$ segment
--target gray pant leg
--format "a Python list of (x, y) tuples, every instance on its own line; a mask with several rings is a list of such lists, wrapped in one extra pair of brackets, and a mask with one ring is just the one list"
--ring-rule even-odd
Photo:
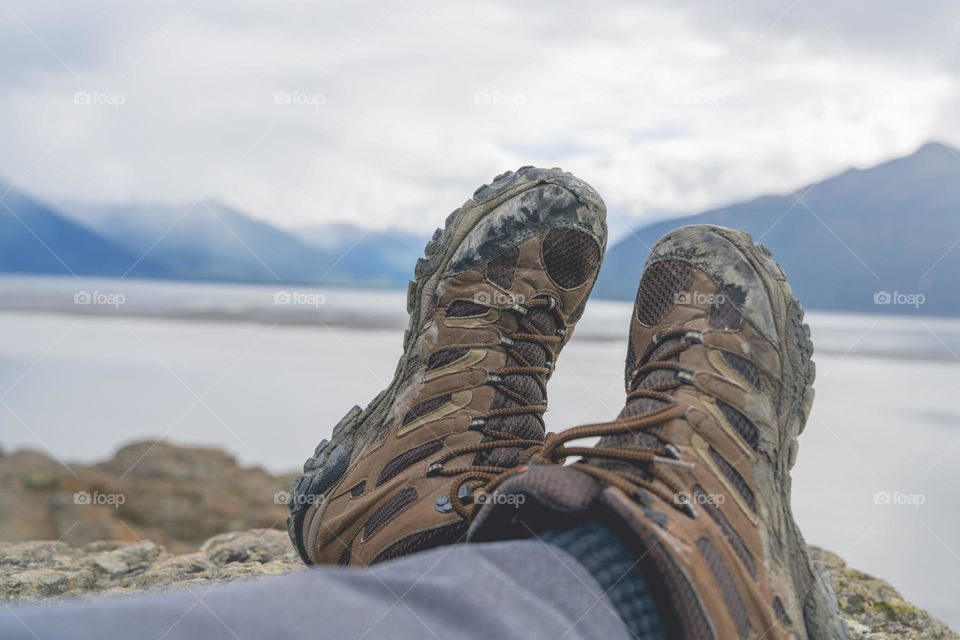
[(7, 640), (115, 640), (119, 638), (233, 640), (260, 639), (334, 639), (339, 640), (485, 638), (500, 640), (548, 638), (616, 640), (630, 636), (595, 580), (578, 561), (561, 549), (533, 540), (478, 544), (463, 544), (416, 554), (367, 569), (327, 567), (242, 583), (212, 586), (197, 584), (186, 590), (106, 598), (92, 602), (0, 608), (0, 638)]

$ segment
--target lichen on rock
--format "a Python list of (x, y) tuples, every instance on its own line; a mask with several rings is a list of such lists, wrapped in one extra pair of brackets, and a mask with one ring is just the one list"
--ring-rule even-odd
[(216, 582), (279, 574), (301, 569), (302, 565), (292, 548), (285, 533), (270, 529), (258, 529), (249, 531), (221, 534), (206, 541), (199, 552), (174, 555), (152, 542), (96, 542), (74, 547), (61, 542), (0, 543), (0, 598), (19, 601), (45, 601), (70, 596), (89, 597), (104, 593), (113, 594), (183, 586), (200, 582)]
[(958, 640), (960, 636), (949, 628), (946, 624), (934, 618), (926, 611), (904, 600), (900, 593), (887, 582), (858, 570), (847, 567), (844, 559), (830, 552), (811, 545), (810, 549), (812, 560), (825, 564), (842, 611), (846, 619), (852, 640)]

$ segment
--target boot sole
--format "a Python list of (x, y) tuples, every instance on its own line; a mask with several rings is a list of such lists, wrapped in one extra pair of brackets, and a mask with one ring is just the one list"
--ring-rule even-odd
[(384, 420), (398, 393), (418, 365), (419, 358), (411, 352), (426, 322), (431, 299), (463, 240), (476, 226), (503, 203), (527, 191), (545, 184), (555, 184), (565, 189), (578, 201), (596, 207), (598, 216), (602, 219), (604, 210), (600, 196), (586, 183), (559, 169), (548, 170), (527, 166), (498, 175), (489, 185), (485, 184), (478, 188), (470, 199), (448, 216), (443, 227), (436, 230), (415, 267), (415, 279), (408, 285), (407, 306), (410, 322), (403, 339), (404, 354), (399, 360), (393, 380), (365, 409), (355, 406), (336, 424), (329, 440), (321, 441), (303, 467), (304, 474), (295, 478), (290, 489), (290, 515), (287, 520), (288, 533), (302, 560), (307, 564), (315, 564), (314, 551), (305, 541), (316, 539), (329, 496), (335, 493), (341, 480), (357, 465), (368, 445), (377, 440)]
[[(761, 277), (771, 304), (782, 362), (789, 365), (783, 368), (781, 394), (778, 404), (778, 415), (782, 415), (783, 407), (789, 407), (779, 425), (780, 455), (774, 469), (776, 483), (769, 487), (757, 487), (769, 505), (780, 512), (775, 522), (781, 524), (771, 533), (770, 542), (779, 541), (778, 548), (772, 548), (770, 552), (784, 559), (789, 580), (793, 583), (801, 605), (808, 639), (847, 638), (846, 627), (838, 608), (838, 602), (824, 568), (810, 561), (805, 543), (790, 509), (789, 496), (785, 499), (773, 488), (790, 486), (789, 471), (795, 464), (798, 448), (798, 436), (803, 430), (810, 413), (814, 397), (815, 366), (811, 359), (813, 350), (809, 326), (803, 322), (803, 307), (793, 294), (783, 269), (774, 259), (770, 251), (761, 244), (754, 242), (747, 232), (717, 227), (711, 230), (733, 244)], [(768, 567), (777, 574), (777, 565)]]

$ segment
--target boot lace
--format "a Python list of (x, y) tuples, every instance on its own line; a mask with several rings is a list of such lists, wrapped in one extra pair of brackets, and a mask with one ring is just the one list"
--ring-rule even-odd
[[(509, 469), (489, 468), (469, 468), (450, 471), (451, 475), (460, 474), (449, 495), (453, 508), (464, 517), (472, 516), (471, 506), (481, 502), (473, 496), (490, 494), (506, 479), (525, 470), (532, 464), (564, 464), (569, 456), (579, 456), (591, 460), (603, 459), (628, 463), (622, 468), (603, 468), (581, 460), (570, 466), (601, 481), (617, 487), (630, 496), (645, 498), (643, 490), (653, 493), (691, 516), (696, 515), (687, 492), (677, 480), (675, 469), (694, 469), (694, 463), (681, 459), (680, 451), (676, 446), (657, 437), (659, 445), (627, 444), (588, 447), (567, 445), (571, 442), (586, 438), (613, 436), (636, 436), (641, 433), (655, 435), (652, 430), (685, 413), (686, 407), (677, 401), (671, 392), (686, 384), (692, 384), (693, 373), (671, 359), (702, 339), (700, 332), (679, 328), (668, 328), (657, 333), (641, 359), (641, 365), (631, 375), (627, 402), (642, 398), (657, 400), (667, 404), (663, 408), (606, 422), (574, 427), (560, 434), (548, 433), (543, 443), (522, 441), (527, 448), (517, 466)], [(642, 379), (658, 370), (670, 370), (676, 373), (673, 379), (641, 388), (637, 387)], [(665, 340), (680, 339), (677, 343), (658, 354), (656, 359), (650, 360), (652, 354)], [(484, 483), (475, 491), (465, 491), (461, 488), (470, 480), (479, 480)]]
[[(498, 391), (515, 402), (517, 406), (491, 409), (485, 415), (472, 418), (468, 429), (487, 436), (483, 441), (449, 450), (444, 455), (427, 466), (427, 476), (457, 476), (449, 495), (451, 506), (463, 517), (469, 517), (470, 512), (463, 501), (469, 498), (470, 489), (466, 482), (477, 481), (486, 484), (512, 469), (514, 465), (474, 464), (454, 469), (444, 469), (445, 463), (460, 456), (504, 448), (517, 448), (523, 450), (516, 465), (526, 464), (542, 447), (544, 442), (538, 439), (525, 438), (488, 426), (490, 418), (505, 416), (533, 415), (542, 423), (547, 404), (533, 404), (530, 399), (503, 384), (504, 377), (511, 375), (529, 376), (538, 386), (542, 398), (546, 398), (546, 385), (553, 368), (553, 362), (548, 359), (545, 366), (536, 366), (516, 347), (520, 341), (541, 345), (549, 356), (555, 352), (549, 348), (564, 342), (568, 329), (555, 297), (545, 296), (536, 298), (524, 304), (515, 303), (506, 309), (518, 317), (518, 331), (511, 336), (503, 335), (500, 344), (518, 365), (502, 367), (488, 376), (487, 383), (496, 386)], [(554, 335), (545, 334), (527, 318), (528, 311), (536, 307), (554, 312), (559, 321), (559, 327)]]

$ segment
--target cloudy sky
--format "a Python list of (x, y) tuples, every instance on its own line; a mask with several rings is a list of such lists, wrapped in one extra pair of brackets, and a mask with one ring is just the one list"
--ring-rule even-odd
[(959, 144), (960, 4), (946, 0), (847, 2), (832, 0), (752, 0), (739, 3), (601, 0), (581, 2), (357, 2), (197, 0), (159, 2), (35, 0), (0, 0), (0, 178), (49, 201), (154, 201), (176, 203), (212, 197), (285, 227), (340, 220), (375, 228), (432, 229), (479, 185), (503, 170), (526, 164), (564, 167), (591, 182), (604, 195), (615, 221), (634, 223), (802, 186), (852, 165), (863, 166), (908, 153), (927, 140)]

